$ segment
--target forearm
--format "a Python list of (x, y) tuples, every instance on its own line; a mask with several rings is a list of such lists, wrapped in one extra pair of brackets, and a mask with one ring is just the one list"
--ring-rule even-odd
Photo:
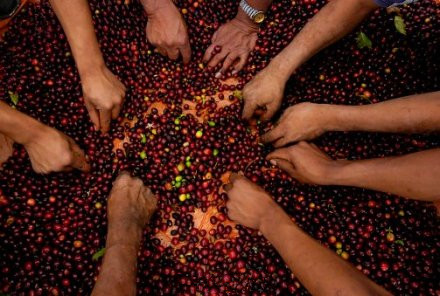
[(404, 156), (373, 159), (357, 161), (349, 161), (344, 164), (338, 172), (329, 176), (330, 185), (339, 185), (360, 187), (384, 192), (388, 192), (408, 198), (427, 201), (436, 201), (440, 200), (440, 149), (433, 149), (410, 154)]
[(277, 55), (269, 65), (268, 68), (274, 70), (286, 82), (296, 69), (322, 49), (342, 38), (354, 29), (371, 11), (377, 7), (372, 0), (332, 0), (327, 4), (311, 19), (286, 48)]
[(0, 102), (0, 133), (10, 138), (16, 142), (20, 144), (24, 144), (30, 140), (44, 125), (39, 122), (31, 117), (25, 114), (20, 112), (6, 104), (7, 103)]
[[(136, 290), (137, 254), (141, 240), (142, 230), (136, 226), (125, 227), (124, 221), (120, 221), (120, 225), (112, 225), (107, 236), (106, 252), (98, 279), (92, 293), (93, 296), (99, 296), (136, 295)], [(121, 233), (125, 234), (121, 238)]]
[(388, 292), (373, 282), (331, 251), (325, 248), (297, 227), (281, 209), (277, 208), (261, 225), (260, 230), (264, 235), (278, 251), (294, 274), (312, 295), (389, 295)]
[(61, 24), (67, 37), (74, 57), (77, 65), (80, 76), (87, 75), (88, 72), (104, 65), (104, 61), (102, 55), (94, 29), (90, 9), (87, 0), (50, 0), (51, 5)]
[(97, 281), (91, 295), (94, 296), (107, 296), (130, 295), (136, 295), (136, 275), (137, 255), (138, 247), (131, 245), (115, 245), (105, 249), (106, 252), (103, 264)]
[(330, 118), (329, 120), (328, 129), (338, 131), (361, 131), (384, 132), (419, 133), (436, 131), (440, 131), (440, 92), (433, 92), (424, 94), (416, 95), (391, 100), (375, 104), (360, 106), (342, 106), (338, 105), (332, 106), (328, 106), (328, 112), (326, 112)]

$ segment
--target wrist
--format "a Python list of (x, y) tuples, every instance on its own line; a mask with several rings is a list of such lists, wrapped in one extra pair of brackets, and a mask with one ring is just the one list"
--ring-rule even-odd
[(324, 104), (326, 111), (322, 114), (325, 114), (325, 121), (327, 131), (351, 131), (353, 123), (351, 119), (353, 114), (355, 110), (349, 106)]
[(234, 19), (235, 21), (246, 29), (252, 31), (258, 32), (259, 26), (259, 25), (254, 22), (240, 7), (235, 18)]
[(98, 49), (99, 53), (90, 54), (88, 57), (77, 57), (76, 62), (78, 70), (81, 80), (83, 80), (90, 76), (93, 76), (97, 74), (102, 72), (102, 71), (106, 66), (104, 60), (100, 51)]
[(291, 73), (287, 67), (285, 63), (284, 63), (276, 56), (267, 66), (263, 71), (265, 71), (272, 77), (280, 84), (285, 85), (290, 77)]
[(261, 218), (260, 224), (258, 229), (265, 237), (270, 236), (271, 232), (277, 229), (277, 225), (278, 225), (284, 221), (290, 220), (290, 219), (286, 213), (273, 201), (272, 202), (272, 203), (266, 207), (267, 209), (264, 214)]
[(331, 167), (325, 175), (323, 182), (321, 182), (321, 185), (350, 186), (352, 185), (352, 179), (354, 178), (355, 172), (356, 161), (340, 160), (334, 160)]
[(120, 221), (121, 223), (118, 222), (110, 224), (109, 223), (108, 232), (106, 246), (108, 248), (112, 246), (118, 245), (129, 246), (133, 247), (137, 249), (140, 244), (141, 239), (142, 235), (142, 228), (135, 223), (128, 225), (127, 226), (126, 221)]

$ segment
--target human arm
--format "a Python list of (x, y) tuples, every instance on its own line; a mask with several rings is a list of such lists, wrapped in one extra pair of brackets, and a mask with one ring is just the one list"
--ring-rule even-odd
[(312, 295), (390, 295), (387, 291), (370, 280), (347, 262), (340, 258), (334, 253), (322, 246), (293, 223), (289, 217), (273, 200), (264, 190), (244, 177), (235, 174), (231, 175), (231, 184), (226, 187), (229, 198), (227, 203), (228, 215), (234, 221), (248, 227), (259, 230), (275, 248), (298, 279)]
[(175, 5), (171, 0), (140, 0), (148, 17), (148, 21), (146, 31), (148, 40), (152, 45), (156, 46), (159, 53), (176, 61), (181, 54), (184, 64), (188, 64), (191, 58), (191, 50), (185, 21)]
[(333, 160), (314, 145), (303, 142), (287, 148), (281, 148), (269, 154), (267, 158), (298, 180), (305, 183), (328, 185), (352, 186), (390, 193), (412, 199), (427, 201), (440, 201), (440, 186), (438, 180), (440, 180), (440, 149), (433, 149), (401, 156), (352, 161), (342, 160)]
[(91, 295), (96, 296), (136, 295), (137, 254), (141, 241), (143, 229), (150, 220), (157, 207), (157, 199), (149, 188), (145, 187), (140, 179), (131, 177), (127, 172), (122, 172), (115, 181), (108, 202), (107, 212), (108, 222), (108, 228), (105, 253), (99, 276)]
[(243, 91), (244, 104), (243, 118), (248, 119), (252, 116), (257, 108), (266, 108), (266, 112), (262, 116), (262, 120), (269, 120), (275, 113), (281, 104), (285, 84), (294, 71), (311, 57), (324, 48), (335, 42), (350, 32), (373, 10), (378, 7), (373, 0), (331, 0), (311, 19), (307, 23), (290, 44), (273, 59), (266, 68), (256, 75), (245, 87)]
[(84, 153), (73, 140), (60, 132), (43, 124), (29, 116), (22, 113), (14, 109), (0, 101), (0, 133), (6, 136), (16, 142), (23, 145), (28, 153), (34, 172), (46, 174), (51, 172), (68, 171), (74, 168), (84, 171), (88, 171), (90, 167), (85, 158)]
[[(234, 74), (242, 69), (246, 63), (250, 52), (254, 49), (257, 41), (258, 25), (239, 7), (236, 17), (220, 27), (214, 34), (211, 41), (211, 45), (207, 48), (203, 60), (212, 68), (216, 67), (219, 63), (223, 63), (222, 67), (216, 75), (218, 79), (232, 66)], [(256, 10), (263, 11), (267, 11), (273, 0), (265, 0), (261, 1), (253, 0), (248, 0), (247, 3)]]
[(432, 92), (394, 99), (375, 104), (355, 106), (303, 103), (295, 105), (289, 108), (284, 112), (276, 126), (262, 137), (263, 142), (273, 142), (275, 147), (280, 147), (293, 142), (304, 140), (310, 140), (317, 137), (327, 131), (356, 131), (379, 132), (408, 133), (423, 133), (427, 132), (440, 131), (440, 92)]
[(125, 92), (125, 87), (111, 71), (106, 66), (102, 55), (94, 29), (90, 9), (87, 0), (50, 0), (51, 5), (63, 28), (69, 42), (81, 79), (85, 105), (89, 113), (91, 119), (97, 130), (108, 132), (112, 118), (117, 119), (124, 100)]

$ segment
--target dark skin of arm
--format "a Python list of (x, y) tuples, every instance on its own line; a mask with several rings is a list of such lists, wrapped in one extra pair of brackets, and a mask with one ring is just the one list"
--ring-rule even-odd
[(321, 50), (337, 41), (349, 33), (371, 12), (378, 7), (373, 0), (331, 0), (312, 18), (308, 22), (288, 46), (275, 57), (265, 69), (260, 72), (243, 88), (244, 106), (242, 117), (247, 120), (251, 118), (257, 109), (262, 108), (267, 109), (261, 116), (261, 120), (269, 120), (280, 107), (284, 91), (285, 84), (294, 71), (300, 66)]
[(325, 248), (295, 225), (290, 218), (273, 200), (264, 190), (241, 175), (231, 174), (230, 183), (226, 188), (229, 199), (227, 203), (228, 215), (231, 219), (247, 227), (259, 230), (276, 249), (294, 274), (312, 295), (392, 295), (384, 289), (373, 282), (347, 262), (328, 249)]

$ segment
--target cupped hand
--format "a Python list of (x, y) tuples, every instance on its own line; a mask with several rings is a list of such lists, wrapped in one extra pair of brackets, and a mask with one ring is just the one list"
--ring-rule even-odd
[(125, 96), (125, 87), (111, 71), (106, 66), (102, 66), (86, 73), (82, 78), (82, 87), (85, 104), (91, 119), (94, 124), (96, 129), (101, 130), (104, 134), (110, 130), (111, 119), (116, 119), (120, 112)]
[(209, 67), (214, 68), (220, 63), (222, 63), (222, 67), (216, 75), (217, 79), (228, 70), (232, 65), (234, 74), (242, 69), (246, 63), (250, 52), (255, 48), (257, 37), (258, 28), (256, 25), (252, 24), (247, 21), (243, 21), (237, 18), (235, 18), (223, 25), (216, 31), (212, 38), (212, 43), (208, 48), (205, 53), (203, 60)]
[(83, 150), (69, 137), (53, 128), (46, 126), (42, 126), (27, 143), (23, 144), (29, 156), (33, 169), (36, 173), (47, 174), (52, 172), (69, 171), (76, 169), (87, 172), (91, 169), (85, 157)]
[(345, 162), (341, 160), (336, 161), (331, 159), (331, 158), (320, 150), (316, 145), (303, 142), (299, 142), (298, 144), (285, 148), (278, 149), (268, 155), (267, 158), (272, 164), (276, 165), (286, 172), (294, 178), (303, 183), (325, 185), (330, 185), (328, 181), (332, 179), (345, 164)]
[(263, 190), (262, 188), (250, 181), (245, 177), (241, 175), (233, 173), (230, 177), (230, 183), (225, 186), (225, 189), (228, 195), (229, 199), (226, 204), (229, 218), (238, 223), (250, 228), (259, 230), (264, 220), (268, 215), (272, 214), (272, 210), (278, 208), (278, 206), (273, 200), (268, 193)]
[(244, 107), (242, 115), (243, 119), (250, 120), (258, 109), (265, 109), (265, 112), (261, 116), (261, 120), (266, 121), (270, 119), (277, 111), (281, 106), (285, 85), (285, 81), (277, 76), (278, 75), (267, 68), (257, 74), (250, 82), (246, 84), (243, 90)]
[(146, 8), (148, 19), (146, 30), (147, 38), (150, 43), (157, 48), (158, 52), (163, 55), (168, 57), (172, 60), (177, 60), (181, 54), (184, 63), (188, 64), (191, 58), (191, 50), (186, 25), (184, 20), (175, 5), (171, 1), (163, 0), (159, 3), (155, 3), (154, 7)]
[(328, 105), (307, 103), (301, 103), (287, 108), (274, 128), (262, 136), (262, 141), (265, 143), (271, 143), (272, 141), (274, 147), (281, 147), (293, 142), (313, 139), (323, 134), (326, 130), (326, 114)]

